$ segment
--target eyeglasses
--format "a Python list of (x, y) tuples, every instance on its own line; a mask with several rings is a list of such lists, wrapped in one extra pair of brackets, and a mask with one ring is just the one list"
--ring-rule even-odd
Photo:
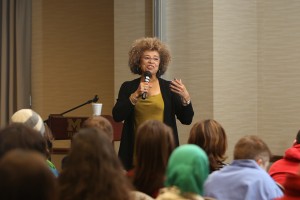
[(152, 58), (147, 56), (142, 58), (144, 59), (144, 60), (148, 62), (152, 60), (155, 62), (159, 62), (160, 60), (160, 59), (156, 57)]

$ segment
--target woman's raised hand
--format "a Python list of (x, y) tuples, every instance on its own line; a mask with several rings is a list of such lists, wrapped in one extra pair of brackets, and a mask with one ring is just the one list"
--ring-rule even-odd
[(171, 91), (178, 94), (182, 99), (182, 103), (185, 105), (190, 103), (190, 96), (184, 84), (183, 84), (181, 79), (179, 79), (173, 78), (175, 79), (171, 81), (170, 87)]

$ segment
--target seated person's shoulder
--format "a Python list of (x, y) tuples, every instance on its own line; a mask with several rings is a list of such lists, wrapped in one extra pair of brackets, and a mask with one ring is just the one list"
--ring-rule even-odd
[(156, 200), (215, 200), (215, 199), (207, 197), (203, 198), (202, 196), (195, 194), (190, 193), (186, 194), (181, 194), (180, 190), (176, 187), (169, 187), (165, 188), (162, 188), (159, 192), (159, 194)]
[(154, 200), (153, 198), (146, 194), (142, 192), (138, 191), (132, 191), (131, 193), (133, 198), (131, 199), (136, 200)]

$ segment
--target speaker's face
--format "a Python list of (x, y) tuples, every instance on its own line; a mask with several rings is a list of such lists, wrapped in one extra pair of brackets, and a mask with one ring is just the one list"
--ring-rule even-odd
[(151, 72), (152, 76), (156, 76), (156, 74), (159, 68), (160, 61), (160, 57), (158, 52), (156, 51), (145, 51), (141, 59), (141, 64), (140, 62), (141, 69), (143, 73), (146, 71), (147, 71)]

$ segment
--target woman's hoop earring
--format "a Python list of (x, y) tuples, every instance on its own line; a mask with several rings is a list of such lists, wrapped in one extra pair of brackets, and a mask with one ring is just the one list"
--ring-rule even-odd
[(139, 74), (140, 74), (140, 68), (138, 67), (136, 67), (136, 73)]

